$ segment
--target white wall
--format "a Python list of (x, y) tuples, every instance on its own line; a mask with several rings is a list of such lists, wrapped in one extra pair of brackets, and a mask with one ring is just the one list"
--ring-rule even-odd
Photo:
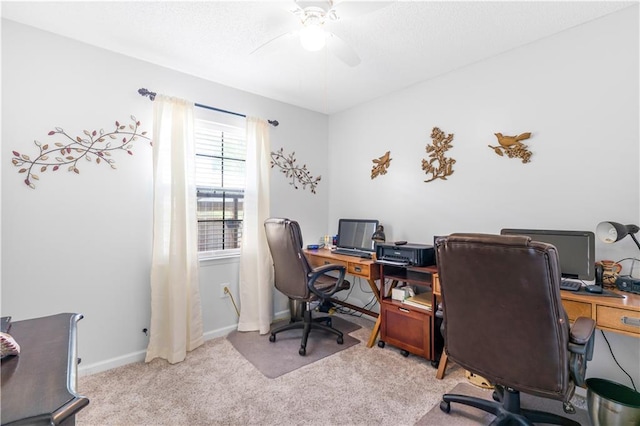
[[(286, 154), (295, 151), (298, 162), (307, 164), (312, 174), (324, 176), (314, 196), (307, 190), (295, 190), (276, 168), (272, 174), (272, 215), (299, 219), (307, 241), (314, 241), (326, 232), (328, 211), (327, 156), (327, 116), (230, 88), (57, 36), (10, 21), (2, 20), (2, 295), (1, 312), (18, 320), (65, 312), (80, 312), (86, 317), (79, 323), (79, 353), (83, 360), (79, 371), (86, 373), (141, 359), (148, 341), (141, 329), (149, 326), (150, 310), (149, 276), (151, 253), (152, 203), (151, 146), (142, 140), (135, 144), (133, 156), (116, 152), (117, 170), (88, 163), (79, 165), (80, 175), (63, 170), (42, 172), (34, 190), (23, 184), (24, 177), (11, 163), (11, 151), (17, 151), (35, 157), (38, 153), (34, 139), (46, 144), (59, 139), (46, 134), (55, 127), (61, 127), (74, 136), (83, 134), (83, 130), (111, 130), (116, 120), (128, 124), (130, 115), (135, 115), (144, 131), (152, 132), (152, 102), (136, 93), (142, 87), (199, 103), (279, 121), (280, 126), (271, 130), (272, 150), (284, 148)], [(207, 337), (223, 334), (236, 327), (237, 317), (229, 299), (219, 299), (219, 283), (230, 282), (237, 303), (238, 259), (203, 262), (200, 275), (204, 325)], [(280, 294), (275, 301), (275, 312), (287, 310), (286, 300)]]
[[(329, 128), (330, 225), (342, 217), (377, 217), (385, 227), (388, 241), (403, 240), (430, 244), (433, 236), (457, 232), (478, 232), (497, 233), (504, 227), (524, 228), (591, 230), (601, 221), (610, 220), (625, 223), (640, 224), (639, 125), (639, 78), (638, 5), (609, 16), (422, 83), (330, 117)], [(455, 159), (454, 172), (448, 179), (426, 183), (420, 160), (429, 159), (424, 147), (432, 142), (430, 136), (433, 126), (455, 135), (448, 157)], [(616, 357), (640, 386), (640, 339), (607, 333)], [(497, 145), (496, 132), (508, 135), (532, 132), (532, 137), (525, 142), (533, 153), (530, 163), (498, 156), (487, 145)], [(598, 335), (595, 360), (588, 367), (589, 376), (605, 377), (630, 386), (629, 380), (616, 366), (602, 337)], [(597, 259), (620, 259), (640, 255), (632, 240), (628, 238), (613, 245), (596, 244)], [(388, 174), (371, 180), (372, 160), (384, 154), (389, 149), (392, 159)], [(354, 292), (352, 296), (367, 302), (371, 296)]]

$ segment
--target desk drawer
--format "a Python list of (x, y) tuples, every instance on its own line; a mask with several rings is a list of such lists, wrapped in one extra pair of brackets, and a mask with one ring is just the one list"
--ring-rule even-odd
[(405, 350), (419, 356), (430, 359), (431, 344), (430, 340), (431, 324), (431, 317), (428, 311), (415, 308), (405, 307), (400, 303), (384, 299), (381, 304), (381, 317), (380, 340), (384, 342)]
[(343, 266), (347, 269), (348, 263), (346, 262), (335, 259), (323, 258), (324, 257), (314, 256), (308, 256), (308, 260), (310, 265), (315, 268), (316, 267), (322, 266), (330, 264), (337, 264)]
[(370, 277), (370, 267), (368, 266), (363, 265), (355, 263), (348, 262), (347, 269), (347, 273), (352, 275), (361, 277), (367, 279), (371, 278)]
[(582, 317), (593, 318), (592, 311), (592, 305), (589, 303), (574, 301), (567, 300), (563, 300), (562, 303), (568, 316), (570, 321), (575, 321), (578, 317)]
[(627, 331), (627, 332), (640, 335), (640, 312), (631, 310), (606, 306), (597, 306), (597, 326), (601, 327), (610, 328)]

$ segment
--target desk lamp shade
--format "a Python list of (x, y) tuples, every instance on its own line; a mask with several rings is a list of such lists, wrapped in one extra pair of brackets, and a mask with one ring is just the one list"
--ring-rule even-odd
[(640, 250), (640, 244), (634, 235), (640, 231), (640, 227), (637, 225), (625, 225), (614, 222), (600, 222), (596, 229), (596, 236), (602, 241), (606, 243), (613, 243), (619, 241), (629, 235), (630, 235), (633, 240)]

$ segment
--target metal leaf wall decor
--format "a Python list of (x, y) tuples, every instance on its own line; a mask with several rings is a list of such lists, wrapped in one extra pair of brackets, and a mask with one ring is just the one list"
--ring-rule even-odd
[(426, 145), (426, 151), (429, 155), (429, 160), (423, 159), (422, 162), (422, 168), (426, 174), (431, 174), (431, 177), (423, 182), (430, 182), (436, 179), (445, 179), (454, 172), (452, 168), (456, 161), (456, 160), (445, 156), (445, 154), (452, 146), (452, 142), (454, 134), (445, 135), (445, 133), (436, 126), (432, 130), (431, 137), (434, 143)]
[(282, 148), (276, 152), (271, 152), (271, 166), (272, 168), (276, 166), (282, 170), (280, 170), (286, 177), (291, 179), (290, 185), (294, 186), (295, 189), (298, 189), (296, 182), (302, 183), (303, 190), (309, 186), (311, 193), (316, 194), (315, 190), (317, 183), (321, 180), (321, 176), (314, 178), (307, 169), (306, 164), (301, 167), (296, 164), (295, 151), (285, 157), (285, 155)]
[(379, 175), (383, 175), (387, 173), (388, 168), (392, 159), (390, 157), (390, 151), (387, 151), (385, 154), (377, 159), (373, 159), (374, 166), (372, 167), (371, 176), (371, 180), (379, 176)]
[(151, 142), (144, 131), (139, 133), (140, 122), (132, 114), (131, 118), (132, 123), (127, 126), (115, 121), (115, 129), (107, 133), (103, 129), (83, 132), (84, 136), (72, 137), (60, 127), (56, 127), (48, 133), (48, 136), (57, 137), (57, 141), (43, 144), (35, 139), (34, 143), (39, 151), (33, 160), (26, 154), (13, 150), (12, 162), (15, 167), (19, 167), (18, 173), (26, 173), (24, 183), (31, 188), (35, 189), (34, 181), (38, 181), (40, 177), (35, 172), (44, 173), (50, 169), (53, 173), (65, 165), (68, 172), (80, 173), (78, 162), (83, 159), (90, 163), (105, 164), (116, 170), (115, 159), (110, 158), (113, 151), (126, 151), (129, 155), (133, 155), (133, 142), (141, 138)]
[(532, 154), (528, 149), (528, 146), (520, 141), (528, 139), (532, 134), (529, 132), (523, 133), (516, 136), (503, 136), (502, 133), (497, 133), (493, 134), (497, 137), (500, 146), (494, 146), (488, 145), (497, 155), (502, 156), (506, 155), (510, 158), (520, 158), (523, 163), (528, 163)]

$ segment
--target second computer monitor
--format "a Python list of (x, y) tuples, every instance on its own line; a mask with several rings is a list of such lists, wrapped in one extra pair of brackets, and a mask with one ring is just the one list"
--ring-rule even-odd
[(523, 235), (528, 236), (534, 241), (538, 241), (551, 244), (556, 247), (559, 259), (561, 273), (564, 278), (570, 278), (591, 281), (595, 279), (595, 233), (587, 231), (547, 230), (529, 229), (501, 229), (501, 235)]

